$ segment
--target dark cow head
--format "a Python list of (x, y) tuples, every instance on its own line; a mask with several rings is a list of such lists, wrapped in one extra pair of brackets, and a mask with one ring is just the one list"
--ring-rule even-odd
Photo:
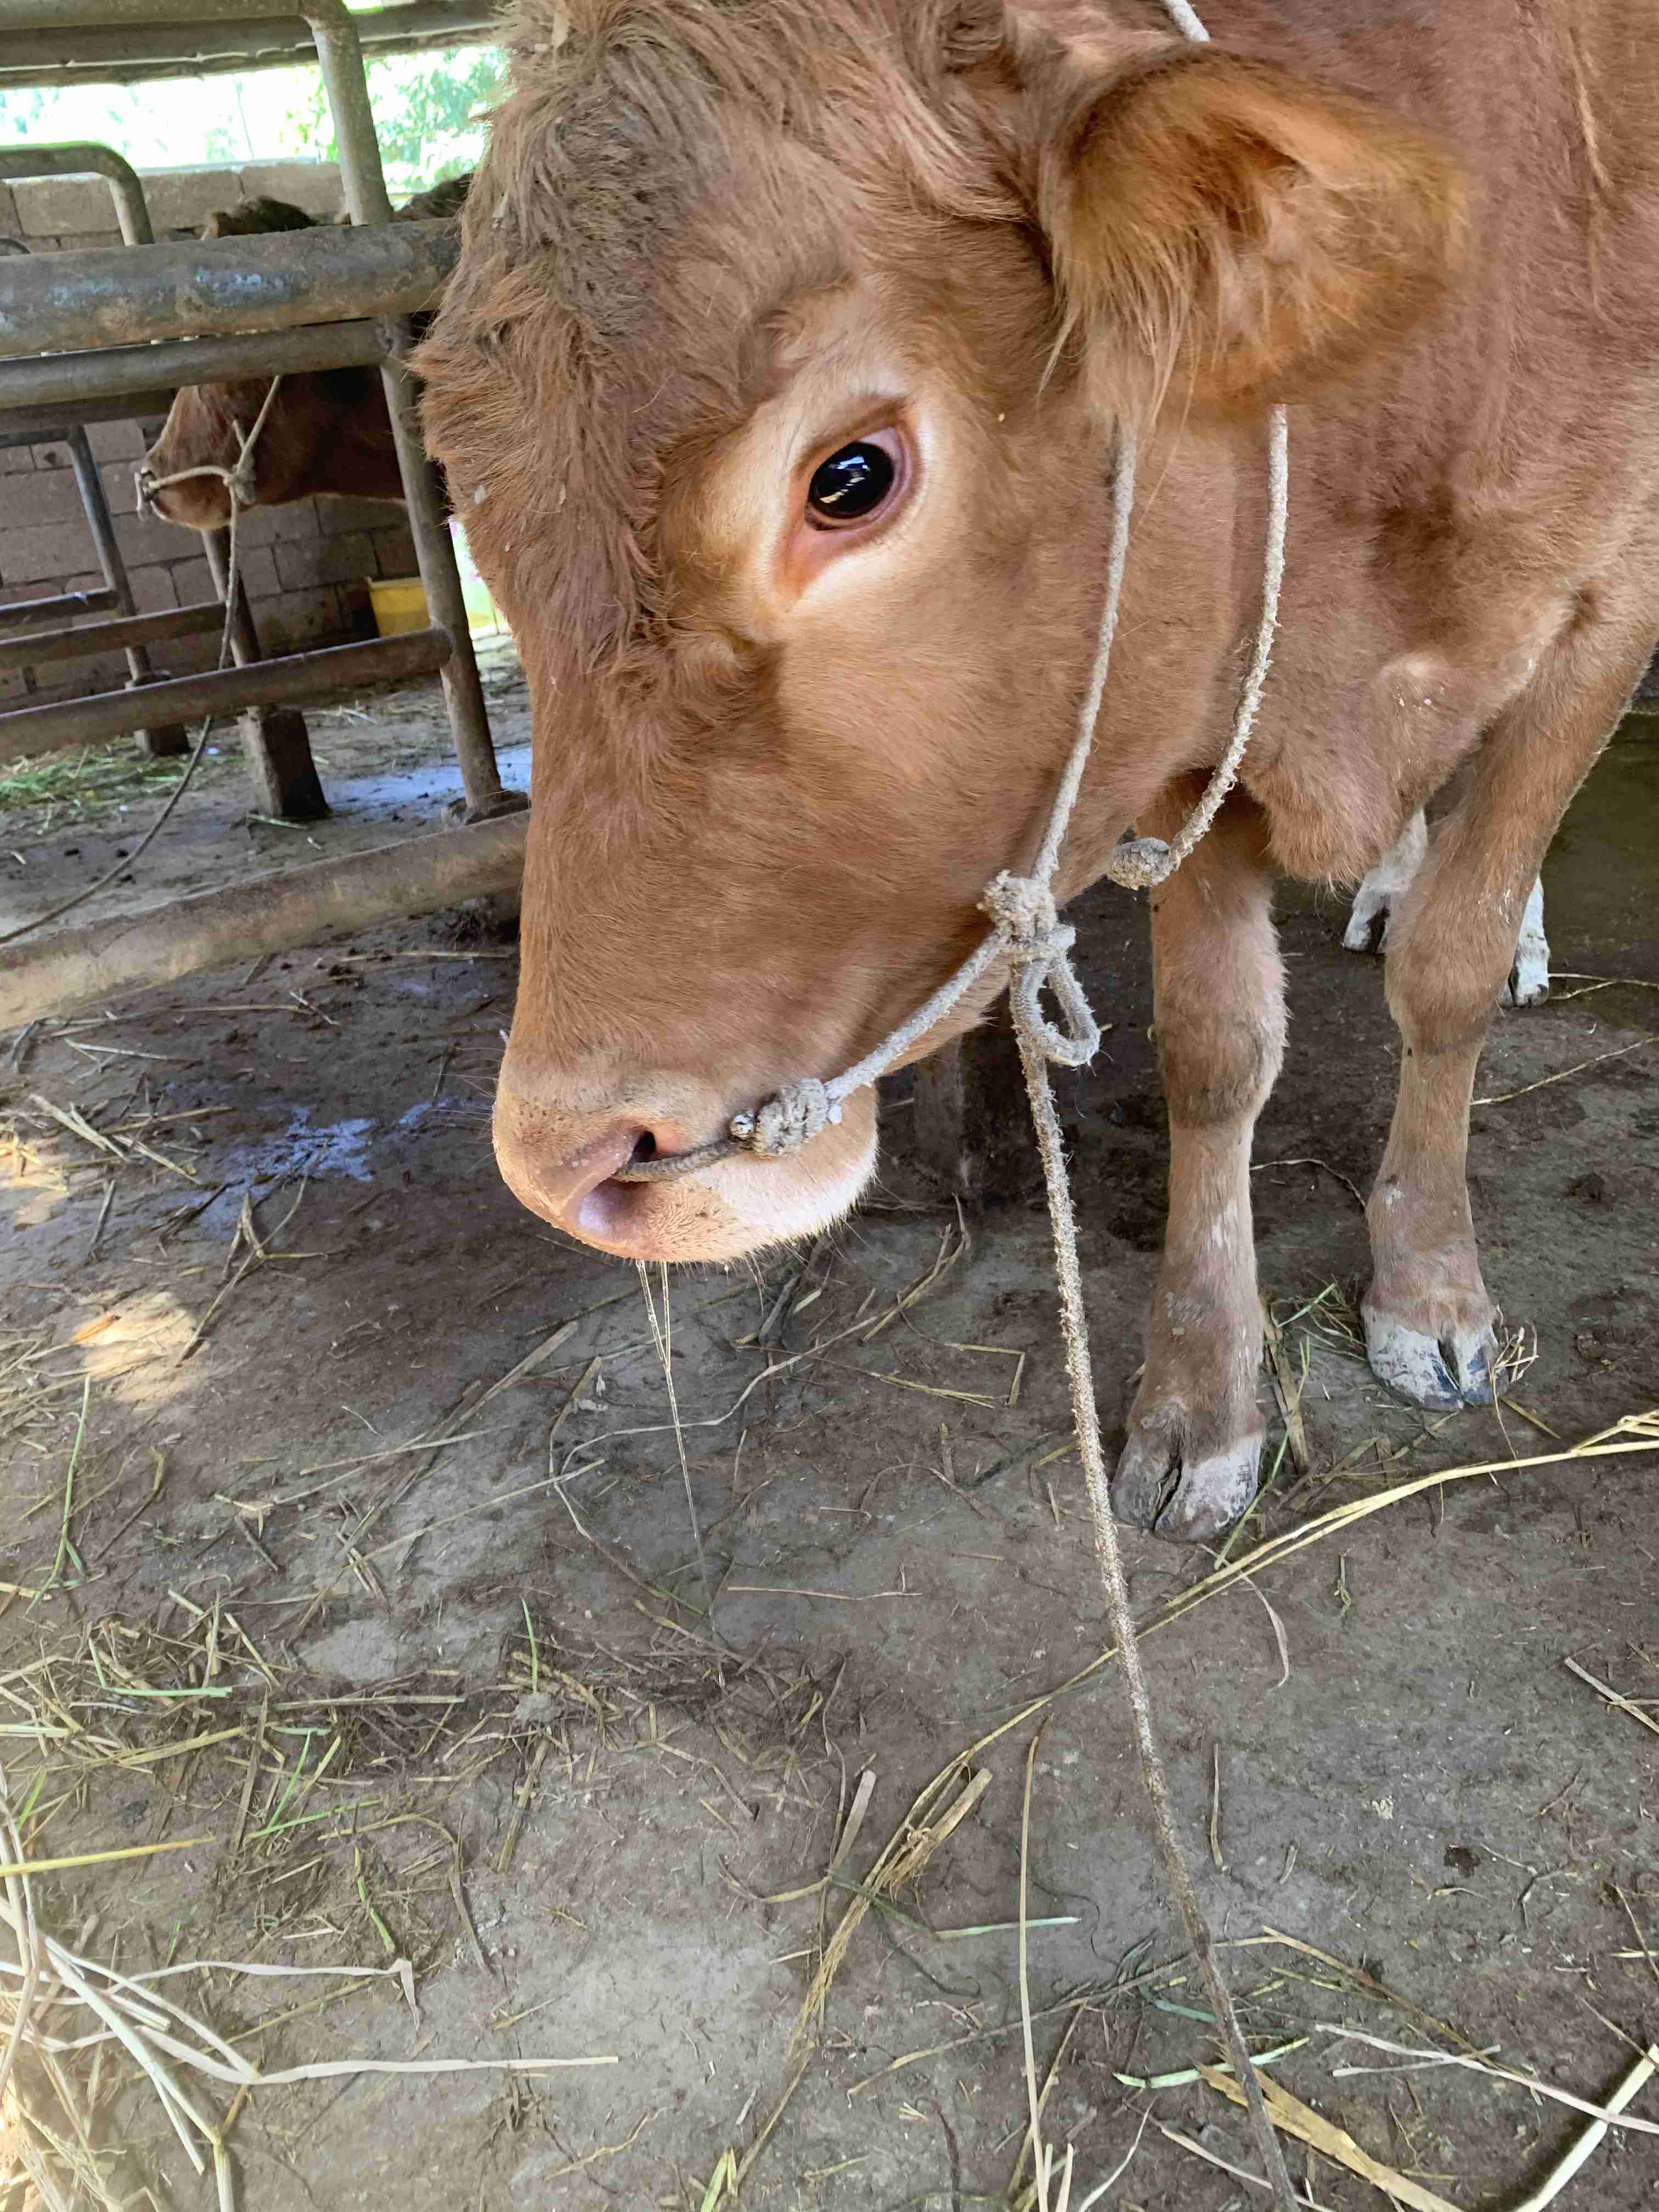
[[(254, 450), (252, 505), (274, 506), (318, 495), (401, 500), (403, 489), (381, 379), (374, 367), (285, 375)], [(268, 378), (183, 389), (178, 393), (161, 434), (143, 460), (142, 477), (160, 479), (200, 466), (233, 469), (269, 393)], [(222, 527), (229, 520), (230, 496), (222, 478), (206, 474), (149, 493), (152, 506), (167, 520), (200, 530)], [(314, 221), (297, 206), (261, 197), (210, 216), (202, 235), (208, 239), (311, 228)], [(447, 181), (398, 210), (394, 221), (453, 217), (465, 203), (470, 178)]]
[[(836, 1074), (879, 1041), (963, 959), (988, 927), (975, 903), (989, 877), (1030, 862), (1074, 726), (1099, 617), (1116, 423), (1140, 425), (1143, 496), (1109, 700), (1062, 866), (1062, 893), (1091, 881), (1121, 830), (1172, 778), (1220, 749), (1204, 717), (1261, 569), (1233, 549), (1239, 443), (1258, 456), (1261, 411), (1358, 368), (1433, 301), (1456, 250), (1461, 191), (1446, 157), (1387, 111), (1233, 52), (1188, 46), (1140, 7), (1128, 27), (1089, 4), (1006, 11), (993, 0), (526, 0), (514, 32), (514, 80), (466, 214), (463, 257), (421, 356), (428, 440), (524, 654), (538, 725), (518, 1004), (495, 1109), (498, 1159), (525, 1202), (581, 1238), (631, 1257), (720, 1258), (817, 1228), (851, 1204), (872, 1171), (877, 1138), (870, 1091), (789, 1161), (732, 1158), (680, 1182), (616, 1182), (629, 1162), (696, 1147), (791, 1076)], [(913, 1057), (971, 1024), (1006, 976), (996, 974)]]

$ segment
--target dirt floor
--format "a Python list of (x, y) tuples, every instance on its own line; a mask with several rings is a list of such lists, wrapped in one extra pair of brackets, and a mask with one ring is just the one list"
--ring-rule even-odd
[[(1029, 1986), (1044, 2140), (1076, 2149), (1072, 2200), (1152, 2212), (1243, 2207), (1255, 2155), (1236, 2108), (1193, 2072), (1217, 2047), (1158, 1875), (1114, 1667), (1083, 1507), (1039, 1201), (959, 1216), (910, 1158), (903, 1087), (889, 1101), (880, 1188), (845, 1231), (752, 1271), (677, 1275), (667, 1286), (684, 1474), (641, 1279), (521, 1212), (493, 1170), (486, 1115), (516, 977), (512, 948), (451, 916), (207, 976), (0, 1049), (0, 1742), (29, 1861), (137, 1852), (33, 1878), (40, 1923), (81, 1957), (131, 1975), (191, 1965), (159, 1990), (266, 2074), (341, 2060), (490, 2062), (465, 2074), (334, 2075), (235, 2092), (234, 2067), (176, 2078), (226, 2139), (229, 2188), (244, 2211), (600, 2207), (945, 2208), (1032, 2203), (1016, 1944), (1030, 1745)], [(1124, 1536), (1183, 1834), (1252, 2039), (1284, 2087), (1393, 2173), (1393, 2202), (1513, 2212), (1579, 2136), (1583, 2115), (1526, 2088), (1341, 2038), (1489, 2057), (1595, 2102), (1659, 2033), (1659, 1565), (1654, 1458), (1559, 1455), (1658, 1400), (1659, 749), (1632, 723), (1577, 803), (1546, 872), (1556, 995), (1494, 1029), (1470, 1146), (1476, 1220), (1517, 1355), (1501, 1409), (1433, 1420), (1387, 1400), (1360, 1358), (1353, 1320), (1367, 1266), (1360, 1200), (1382, 1151), (1396, 1055), (1376, 967), (1341, 953), (1337, 901), (1286, 895), (1293, 1044), (1256, 1144), (1261, 1286), (1281, 1328), (1271, 1491), (1227, 1556), (1300, 1529), (1309, 1541), (1218, 1585), (1212, 1558)], [(1127, 1404), (1160, 1232), (1164, 1170), (1144, 914), (1106, 888), (1079, 911), (1087, 985), (1110, 1034), (1093, 1072), (1058, 1079), (1073, 1131), (1098, 1382), (1109, 1424)], [(429, 688), (313, 720), (334, 818), (304, 831), (252, 823), (231, 756), (146, 859), (131, 902), (433, 822), (453, 787)], [(102, 2180), (80, 2194), (48, 2160), (63, 2204), (214, 2204), (128, 2050), (62, 2057), (81, 2140), (35, 2057), (18, 2075), (26, 2107)], [(102, 759), (0, 793), (0, 929), (101, 872), (156, 803)], [(1659, 2139), (1620, 2130), (1558, 2200), (1585, 2212), (1659, 2205)], [(1338, 2160), (1293, 2145), (1293, 2173), (1330, 2212), (1389, 2201)], [(14, 2130), (0, 2118), (0, 2212), (34, 2212)], [(492, 676), (498, 730), (523, 740), (523, 694), (505, 663)], [(1489, 1461), (1499, 1470), (1395, 1495), (1413, 1479)]]

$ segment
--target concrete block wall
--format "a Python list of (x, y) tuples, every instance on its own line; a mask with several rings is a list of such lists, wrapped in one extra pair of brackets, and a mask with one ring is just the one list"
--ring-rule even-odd
[[(368, 580), (415, 574), (416, 560), (401, 504), (324, 497), (249, 513), (239, 527), (239, 560), (263, 647), (270, 654), (372, 635)], [(0, 452), (0, 605), (98, 586), (102, 581), (64, 445), (46, 442)], [(138, 514), (133, 477), (137, 463), (161, 427), (155, 419), (88, 426), (138, 610), (146, 612), (213, 598), (213, 586), (197, 533)], [(332, 163), (282, 163), (141, 172), (156, 239), (195, 237), (212, 212), (257, 194), (287, 199), (325, 219), (342, 205), (338, 172)], [(21, 240), (31, 252), (122, 246), (107, 183), (99, 177), (64, 177), (0, 183), (0, 235)], [(0, 672), (0, 709), (122, 687), (128, 676), (123, 655), (108, 653)], [(180, 675), (214, 665), (218, 638), (209, 632), (151, 648), (159, 672)]]

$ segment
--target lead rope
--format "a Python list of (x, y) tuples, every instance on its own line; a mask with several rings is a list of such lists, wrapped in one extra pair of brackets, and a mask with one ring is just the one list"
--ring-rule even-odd
[[(1081, 1066), (1093, 1058), (1101, 1034), (1069, 960), (1076, 932), (1059, 920), (1052, 887), (1060, 853), (1089, 757), (1118, 620), (1135, 484), (1136, 440), (1121, 428), (1113, 486), (1113, 526), (1107, 582), (1096, 653), (1075, 737), (1031, 874), (999, 873), (978, 902), (994, 927), (967, 963), (872, 1052), (828, 1083), (806, 1078), (787, 1084), (753, 1112), (733, 1115), (724, 1139), (621, 1170), (615, 1180), (641, 1182), (679, 1176), (742, 1151), (769, 1158), (792, 1155), (840, 1116), (842, 1100), (878, 1077), (930, 1031), (1000, 958), (1011, 962), (1011, 1008), (1043, 1169), (1054, 1243), (1067, 1370), (1100, 1571), (1127, 1686), (1141, 1778), (1152, 1811), (1155, 1842), (1238, 2081), (1278, 2212), (1297, 2212), (1296, 2197), (1176, 1828), (1173, 1804), (1158, 1743), (1112, 1511), (1094, 1388), (1073, 1203), (1048, 1063)], [(1282, 582), (1288, 502), (1288, 422), (1282, 405), (1271, 410), (1268, 444), (1268, 507), (1261, 603), (1254, 653), (1239, 698), (1229, 742), (1198, 805), (1171, 842), (1135, 837), (1119, 843), (1103, 872), (1125, 888), (1155, 887), (1167, 880), (1206, 834), (1236, 780), (1266, 685)], [(1208, 35), (1186, 0), (1164, 0), (1173, 21), (1189, 40), (1206, 42)], [(1040, 1005), (1045, 984), (1057, 1000), (1064, 1027), (1049, 1021)]]

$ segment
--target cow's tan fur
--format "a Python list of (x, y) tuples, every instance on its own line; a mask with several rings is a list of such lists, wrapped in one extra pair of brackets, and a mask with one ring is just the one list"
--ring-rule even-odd
[[(497, 1107), (498, 1155), (527, 1201), (611, 1249), (646, 1256), (720, 1257), (817, 1225), (854, 1196), (874, 1157), (868, 1097), (793, 1164), (726, 1162), (690, 1185), (611, 1182), (641, 1131), (665, 1152), (699, 1142), (788, 1075), (835, 1073), (892, 1028), (976, 941), (981, 885), (1030, 859), (1070, 736), (1097, 619), (1114, 422), (1133, 411), (1144, 448), (1120, 640), (1060, 887), (1088, 884), (1125, 826), (1169, 823), (1224, 744), (1261, 586), (1265, 404), (1292, 400), (1289, 562), (1269, 697), (1236, 796), (1193, 865), (1152, 900), (1158, 1026), (1172, 1132), (1171, 1220), (1149, 1353), (1119, 1481), (1125, 1510), (1188, 1534), (1214, 1526), (1252, 1449), (1257, 1328), (1247, 1168), (1250, 1131), (1282, 1050), (1282, 974), (1267, 909), (1273, 873), (1355, 881), (1455, 772), (1455, 793), (1393, 932), (1387, 986), (1407, 1051), (1400, 1103), (1373, 1207), (1373, 1356), (1396, 1384), (1477, 1391), (1490, 1320), (1462, 1176), (1470, 1079), (1544, 847), (1659, 632), (1659, 58), (1638, 0), (1209, 0), (1212, 48), (1186, 48), (1154, 0), (1062, 0), (1013, 11), (981, 0), (525, 0), (514, 35), (514, 82), (468, 209), (464, 257), (423, 355), (429, 436), (523, 647), (538, 720), (520, 995)], [(805, 479), (838, 441), (890, 424), (921, 459), (890, 524), (826, 546), (804, 528)]]

